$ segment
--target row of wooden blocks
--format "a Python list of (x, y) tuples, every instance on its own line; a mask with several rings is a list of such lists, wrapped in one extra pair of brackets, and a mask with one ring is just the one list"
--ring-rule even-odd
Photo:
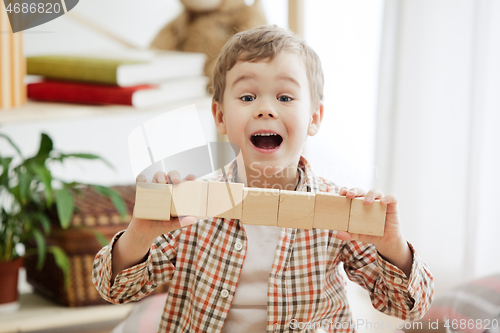
[(386, 210), (386, 205), (376, 200), (370, 205), (364, 205), (362, 197), (353, 199), (329, 193), (316, 193), (257, 188), (248, 188), (239, 183), (186, 181), (175, 185), (151, 183), (137, 183), (134, 217), (143, 219), (160, 220), (170, 220), (170, 217), (185, 216), (194, 216), (198, 218), (215, 217), (233, 219), (239, 219), (245, 224), (273, 226), (306, 229), (316, 228), (343, 231), (348, 231), (352, 233), (380, 236), (384, 233)]

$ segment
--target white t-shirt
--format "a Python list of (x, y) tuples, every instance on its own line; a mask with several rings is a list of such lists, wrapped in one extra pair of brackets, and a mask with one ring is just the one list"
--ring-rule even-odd
[(224, 333), (230, 333), (234, 332), (243, 333), (265, 332), (267, 323), (267, 297), (268, 281), (277, 247), (279, 242), (279, 238), (282, 228), (270, 226), (244, 225), (247, 237), (247, 252), (232, 304), (222, 331)]
[[(222, 333), (230, 333), (234, 332), (243, 333), (265, 332), (267, 327), (267, 295), (268, 281), (277, 247), (279, 243), (280, 234), (284, 229), (273, 226), (243, 225), (247, 236), (247, 251), (239, 280), (231, 307), (223, 327)], [(295, 190), (303, 185), (305, 178), (302, 170), (298, 167), (299, 177)]]

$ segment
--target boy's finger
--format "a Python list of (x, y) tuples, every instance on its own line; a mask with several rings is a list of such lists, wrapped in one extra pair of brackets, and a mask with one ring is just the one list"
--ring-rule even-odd
[(184, 227), (191, 225), (197, 222), (197, 218), (193, 216), (181, 216), (183, 217), (179, 217), (179, 221), (181, 228)]
[(168, 184), (177, 184), (181, 182), (181, 179), (179, 171), (173, 170), (169, 172), (168, 172), (167, 176), (167, 180)]
[(366, 195), (364, 201), (365, 204), (372, 204), (374, 200), (375, 200), (379, 199), (383, 197), (383, 194), (381, 190), (375, 189), (371, 189)]
[(360, 237), (360, 234), (351, 233), (344, 231), (337, 231), (337, 235), (336, 238), (337, 238), (344, 241), (359, 241)]
[(343, 231), (337, 231), (336, 239), (337, 238), (341, 240), (348, 241), (352, 239), (351, 235), (347, 232)]
[(171, 217), (170, 221), (166, 221), (170, 223), (168, 223), (168, 232), (186, 227), (193, 224), (197, 222), (197, 218), (193, 216), (182, 216), (180, 217)]
[(388, 195), (382, 198), (381, 201), (383, 203), (388, 205), (387, 210), (388, 213), (393, 213), (397, 212), (397, 199), (395, 195), (393, 194), (388, 194)]
[(171, 216), (170, 221), (165, 221), (167, 228), (166, 233), (170, 232), (171, 231), (176, 230), (181, 228), (180, 222), (178, 217), (172, 217)]
[(355, 197), (360, 197), (364, 196), (366, 192), (363, 189), (359, 188), (352, 188), (347, 192), (346, 197), (353, 199)]
[(167, 179), (166, 175), (164, 171), (159, 171), (154, 174), (152, 182), (155, 183), (165, 184), (167, 183)]
[(196, 176), (193, 174), (189, 174), (183, 179), (187, 181), (192, 181), (196, 179)]
[(143, 174), (139, 174), (136, 178), (136, 182), (147, 182), (147, 179), (145, 175)]
[(380, 200), (384, 203), (387, 204), (393, 204), (397, 202), (397, 199), (395, 195), (393, 194), (389, 194), (385, 196)]

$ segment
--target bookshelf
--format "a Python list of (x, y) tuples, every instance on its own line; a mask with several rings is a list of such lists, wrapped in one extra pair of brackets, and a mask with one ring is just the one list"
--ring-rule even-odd
[(83, 117), (89, 118), (103, 116), (117, 116), (121, 114), (158, 113), (165, 112), (172, 110), (191, 104), (195, 104), (199, 107), (205, 108), (210, 107), (211, 101), (211, 96), (207, 94), (206, 96), (191, 100), (181, 100), (170, 103), (166, 105), (140, 109), (129, 106), (116, 106), (118, 105), (103, 106), (76, 104), (40, 102), (28, 100), (26, 104), (21, 107), (6, 109), (0, 109), (0, 125), (13, 124), (17, 124), (25, 122), (50, 121), (57, 120), (70, 120)]
[[(213, 123), (210, 110), (211, 96), (206, 96), (201, 98), (175, 101), (164, 106), (140, 109), (129, 106), (103, 106), (40, 102), (29, 100), (24, 106), (10, 109), (0, 109), (0, 132), (9, 134), (23, 152), (29, 152), (38, 144), (39, 132), (46, 132), (51, 135), (57, 148), (69, 152), (90, 152), (106, 158), (117, 170), (112, 172), (102, 164), (94, 165), (90, 162), (83, 167), (69, 167), (57, 171), (68, 179), (113, 185), (133, 183), (133, 179), (130, 172), (127, 168), (130, 164), (127, 149), (127, 140), (130, 130), (138, 126), (144, 121), (169, 111), (193, 104), (197, 107), (202, 121), (207, 127), (207, 133), (213, 131), (212, 136), (206, 138), (212, 140), (216, 137), (215, 130), (210, 127)], [(108, 333), (126, 316), (133, 307), (132, 303), (121, 305), (105, 305), (71, 308), (59, 305), (37, 294), (27, 292), (20, 295), (20, 309), (13, 313), (0, 313), (0, 333), (8, 332), (65, 333)], [(26, 285), (25, 276), (20, 274), (20, 286)], [(87, 179), (77, 178), (81, 175), (91, 177)], [(4, 147), (1, 141), (0, 150)]]

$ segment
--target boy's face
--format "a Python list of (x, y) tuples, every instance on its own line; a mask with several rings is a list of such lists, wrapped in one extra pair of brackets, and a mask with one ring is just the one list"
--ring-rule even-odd
[(212, 106), (212, 112), (219, 132), (223, 135), (227, 134), (229, 141), (239, 146), (246, 166), (256, 172), (258, 170), (265, 175), (270, 176), (290, 166), (296, 167), (299, 159), (302, 147), (307, 135), (315, 135), (319, 129), (323, 113), (323, 105), (319, 103), (313, 107), (311, 103), (309, 84), (304, 64), (297, 54), (285, 54), (281, 59), (271, 62), (244, 62), (238, 61), (233, 68), (226, 73), (226, 84), (222, 104), (216, 101)]

